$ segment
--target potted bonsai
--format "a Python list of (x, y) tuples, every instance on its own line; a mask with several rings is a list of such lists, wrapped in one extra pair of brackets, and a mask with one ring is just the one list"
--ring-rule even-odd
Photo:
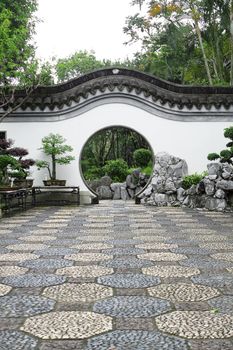
[(48, 171), (49, 176), (50, 180), (43, 180), (45, 186), (65, 186), (67, 180), (58, 180), (56, 177), (56, 168), (57, 164), (64, 165), (71, 164), (69, 163), (76, 158), (66, 153), (72, 152), (74, 148), (64, 143), (67, 141), (59, 134), (55, 134), (51, 133), (42, 139), (42, 146), (41, 148), (45, 154), (50, 157), (50, 162), (45, 160), (39, 160), (35, 162), (39, 170), (45, 167)]
[(36, 162), (32, 159), (24, 159), (23, 157), (27, 156), (28, 152), (26, 149), (18, 147), (12, 147), (14, 141), (10, 139), (0, 139), (0, 174), (1, 178), (0, 181), (3, 186), (12, 186), (12, 182), (11, 179), (14, 179), (14, 187), (28, 187), (32, 186), (33, 180), (26, 179), (29, 174), (29, 168)]

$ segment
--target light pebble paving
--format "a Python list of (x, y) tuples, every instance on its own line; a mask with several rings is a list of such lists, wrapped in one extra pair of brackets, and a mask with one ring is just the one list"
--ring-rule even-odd
[(200, 270), (197, 268), (192, 267), (174, 266), (150, 266), (152, 267), (148, 267), (142, 268), (142, 272), (145, 274), (149, 275), (158, 276), (162, 278), (175, 277), (189, 277), (191, 276), (200, 274)]
[(66, 223), (71, 220), (69, 219), (60, 218), (56, 219), (52, 219), (46, 220), (46, 223), (62, 223), (62, 222)]
[(90, 302), (110, 297), (113, 295), (113, 289), (109, 287), (104, 286), (94, 283), (84, 283), (78, 284), (70, 283), (66, 283), (66, 284), (55, 286), (44, 288), (43, 295), (49, 298), (54, 299), (59, 302), (74, 303), (79, 303)]
[(14, 245), (10, 245), (6, 246), (7, 249), (17, 251), (32, 251), (36, 250), (43, 249), (47, 248), (48, 246), (44, 244), (16, 244)]
[[(218, 243), (206, 243), (200, 244), (198, 245), (202, 248), (205, 248), (219, 250), (233, 250), (233, 244), (226, 243), (222, 243), (220, 242)], [(233, 252), (232, 255), (233, 257)]]
[(4, 296), (9, 293), (12, 289), (12, 287), (4, 284), (0, 283), (0, 296)]
[(139, 236), (134, 236), (133, 239), (136, 240), (140, 239), (140, 240), (144, 241), (148, 242), (146, 241), (153, 242), (163, 242), (167, 239), (171, 237), (157, 236), (159, 235), (155, 236), (151, 235), (152, 236), (141, 235)]
[(209, 235), (208, 236), (202, 235), (196, 235), (192, 237), (192, 238), (201, 242), (217, 242), (226, 241), (228, 238), (225, 236)]
[(98, 334), (106, 332), (112, 330), (112, 318), (108, 316), (97, 314), (93, 312), (64, 311), (63, 311), (59, 312), (53, 312), (46, 314), (38, 316), (31, 317), (27, 319), (24, 324), (21, 328), (21, 330), (31, 334), (39, 338), (44, 339), (84, 339), (92, 336)]
[(109, 260), (113, 258), (113, 256), (101, 253), (80, 253), (76, 254), (67, 255), (63, 258), (70, 260), (77, 261), (86, 261), (84, 262), (91, 261), (104, 261)]
[(40, 235), (28, 235), (30, 236), (19, 237), (20, 240), (25, 241), (36, 242), (51, 241), (56, 239), (56, 236)]
[(96, 236), (92, 235), (94, 236), (82, 236), (77, 238), (81, 240), (81, 243), (79, 244), (82, 244), (82, 242), (101, 242), (105, 240), (108, 240), (109, 238), (109, 236)]
[(86, 243), (82, 244), (73, 245), (72, 248), (74, 248), (82, 250), (99, 250), (104, 249), (113, 248), (113, 245), (112, 244), (102, 243), (87, 243), (85, 244)]
[(111, 268), (108, 268), (96, 265), (91, 265), (93, 266), (74, 266), (58, 269), (56, 272), (56, 274), (61, 275), (72, 277), (98, 277), (104, 275), (111, 274), (115, 271)]
[(148, 292), (150, 296), (164, 299), (169, 300), (173, 302), (192, 302), (203, 301), (208, 300), (221, 294), (217, 289), (206, 286), (200, 285), (179, 283), (177, 284), (162, 284), (158, 286), (148, 288)]
[(105, 228), (112, 227), (113, 225), (113, 223), (84, 223), (83, 225), (84, 227), (93, 228)]
[(233, 252), (230, 252), (226, 253), (220, 253), (212, 254), (211, 257), (217, 260), (225, 260), (233, 263)]
[(168, 253), (146, 253), (144, 254), (139, 254), (138, 257), (139, 259), (143, 259), (155, 261), (179, 261), (187, 258), (188, 257), (182, 254)]
[(8, 234), (12, 232), (12, 230), (2, 229), (0, 229), (0, 235), (3, 235)]
[(37, 259), (39, 258), (39, 256), (35, 254), (29, 253), (8, 253), (6, 254), (0, 254), (0, 261), (17, 261), (21, 262), (21, 261)]
[(175, 335), (185, 338), (192, 339), (217, 339), (228, 338), (233, 336), (233, 317), (229, 315), (225, 314), (223, 315), (211, 313), (210, 311), (175, 311), (165, 315), (158, 316), (155, 320), (158, 328), (161, 331)]
[(29, 269), (21, 267), (15, 266), (0, 266), (0, 277), (5, 277), (15, 275), (21, 275), (25, 274), (28, 270)]
[(148, 249), (149, 250), (154, 249), (154, 250), (158, 249), (156, 250), (163, 249), (168, 249), (177, 248), (178, 246), (177, 244), (173, 244), (159, 243), (153, 243), (155, 244), (149, 243), (145, 243), (147, 244), (138, 244), (137, 243), (136, 248)]

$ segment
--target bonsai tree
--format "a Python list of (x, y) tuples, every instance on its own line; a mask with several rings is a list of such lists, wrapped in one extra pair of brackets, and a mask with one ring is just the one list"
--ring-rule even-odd
[(26, 149), (18, 147), (12, 147), (14, 142), (10, 139), (6, 140), (1, 138), (0, 143), (0, 165), (1, 169), (0, 170), (2, 178), (1, 181), (5, 184), (10, 183), (10, 178), (25, 179), (29, 174), (29, 168), (36, 163), (33, 159), (24, 159), (23, 157), (27, 156), (28, 152)]
[(231, 141), (226, 144), (227, 149), (222, 150), (219, 154), (217, 153), (211, 153), (207, 156), (208, 160), (214, 160), (219, 159), (221, 163), (222, 162), (226, 162), (232, 164), (233, 164), (233, 126), (224, 129), (224, 137), (225, 137), (231, 140)]
[(65, 165), (70, 163), (71, 161), (75, 159), (73, 156), (66, 154), (73, 151), (73, 148), (65, 143), (67, 141), (61, 135), (57, 134), (50, 133), (50, 134), (42, 139), (42, 147), (39, 149), (42, 149), (45, 154), (50, 157), (50, 162), (45, 160), (40, 160), (36, 161), (36, 164), (39, 170), (45, 167), (48, 171), (49, 177), (51, 181), (57, 180), (56, 177), (56, 168), (57, 164), (61, 165)]

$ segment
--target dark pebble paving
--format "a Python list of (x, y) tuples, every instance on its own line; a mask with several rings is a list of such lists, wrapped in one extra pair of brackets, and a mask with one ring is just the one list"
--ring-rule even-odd
[(4, 296), (0, 298), (0, 317), (19, 317), (30, 316), (53, 310), (55, 303), (55, 301), (48, 299), (44, 297), (36, 296), (28, 295), (30, 296)]
[(168, 311), (171, 311), (170, 303), (167, 301), (155, 298), (150, 297), (128, 296), (117, 296), (119, 297), (114, 297), (104, 300), (96, 302), (93, 307), (93, 311), (106, 314), (111, 316), (124, 317), (145, 317), (156, 316)]
[(111, 350), (109, 349), (120, 350), (189, 350), (188, 342), (173, 336), (167, 336), (155, 331), (129, 331), (116, 331), (110, 332), (106, 334), (94, 337), (88, 341), (87, 346), (87, 350)]
[(36, 269), (54, 269), (71, 266), (73, 265), (73, 262), (68, 260), (62, 259), (40, 259), (36, 260), (31, 260), (25, 261), (19, 264), (19, 266)]
[(6, 277), (2, 280), (3, 282), (4, 283), (14, 287), (41, 287), (55, 285), (61, 284), (65, 282), (66, 278), (62, 276), (59, 276), (51, 274), (45, 274), (41, 275), (37, 274), (25, 274), (27, 275), (14, 276), (10, 276)]
[(61, 256), (73, 254), (78, 252), (78, 250), (77, 249), (67, 248), (46, 248), (48, 249), (37, 250), (36, 249), (35, 254), (43, 256), (49, 256), (61, 255)]
[(160, 283), (160, 279), (158, 277), (145, 275), (141, 274), (113, 274), (115, 275), (111, 275), (103, 276), (98, 278), (97, 282), (104, 285), (117, 288), (144, 288), (157, 285)]
[(180, 265), (188, 267), (194, 267), (206, 269), (212, 269), (210, 270), (219, 269), (224, 269), (228, 267), (232, 267), (233, 266), (233, 262), (221, 261), (209, 258), (204, 259), (202, 258), (198, 258), (194, 257), (196, 258), (191, 258), (180, 261)]
[(102, 251), (106, 254), (115, 255), (134, 255), (146, 253), (146, 251), (142, 249), (138, 248), (113, 248), (111, 249), (104, 249), (104, 251)]
[(119, 258), (114, 259), (109, 261), (105, 261), (100, 264), (102, 266), (113, 268), (139, 268), (152, 266), (155, 264), (151, 261), (142, 259), (138, 259), (134, 257), (128, 257), (127, 259)]
[(208, 304), (214, 309), (216, 309), (216, 312), (226, 313), (232, 315), (233, 315), (233, 296), (228, 295), (230, 296), (220, 296), (212, 299), (208, 301)]
[(233, 287), (233, 274), (222, 274), (216, 275), (218, 274), (212, 275), (203, 275), (205, 274), (191, 277), (192, 282), (197, 284), (201, 284), (213, 287), (221, 288), (228, 287)]
[(110, 243), (117, 245), (133, 245), (142, 243), (142, 240), (138, 239), (139, 240), (133, 239), (108, 239), (110, 240), (105, 240), (105, 242)]
[(9, 239), (11, 238), (7, 239), (6, 237), (6, 239), (1, 237), (0, 242), (0, 246), (4, 246), (2, 245), (6, 246), (9, 245), (22, 243), (22, 241), (20, 242), (19, 240), (15, 239)]
[(37, 341), (33, 338), (23, 333), (18, 331), (4, 330), (0, 332), (0, 350), (31, 350), (35, 349), (37, 345)]

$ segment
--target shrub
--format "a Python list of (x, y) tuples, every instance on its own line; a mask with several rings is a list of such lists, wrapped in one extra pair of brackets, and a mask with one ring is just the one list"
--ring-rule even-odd
[(109, 160), (103, 168), (105, 174), (111, 177), (111, 179), (115, 182), (124, 182), (126, 179), (127, 174), (128, 176), (128, 166), (126, 162), (122, 159), (118, 159), (114, 160)]
[(91, 165), (88, 169), (84, 170), (83, 171), (84, 178), (88, 180), (93, 180), (101, 178), (103, 175), (104, 177), (104, 172), (102, 167), (92, 166)]
[(197, 185), (207, 174), (207, 172), (203, 172), (202, 174), (198, 174), (196, 173), (189, 175), (183, 177), (182, 182), (182, 186), (184, 189), (188, 189), (193, 185)]
[(136, 150), (135, 150), (133, 154), (133, 158), (135, 162), (136, 166), (143, 167), (141, 168), (146, 167), (151, 160), (152, 156), (152, 152), (148, 149), (141, 148)]
[(207, 159), (212, 161), (218, 159), (220, 159), (220, 162), (227, 162), (231, 164), (233, 163), (233, 126), (224, 129), (224, 137), (229, 138), (231, 141), (226, 144), (226, 147), (228, 147), (228, 149), (222, 150), (219, 154), (215, 153), (210, 153), (207, 157)]

